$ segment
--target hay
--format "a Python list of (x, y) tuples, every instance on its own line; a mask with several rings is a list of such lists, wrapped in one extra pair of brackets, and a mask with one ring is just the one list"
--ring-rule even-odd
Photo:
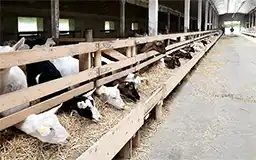
[(96, 105), (99, 106), (99, 110), (102, 115), (102, 120), (99, 124), (94, 123), (87, 119), (79, 116), (73, 116), (71, 117), (69, 113), (63, 113), (57, 116), (61, 123), (66, 128), (70, 135), (70, 139), (68, 144), (64, 146), (60, 145), (54, 145), (43, 143), (36, 139), (14, 128), (10, 128), (0, 132), (0, 155), (1, 159), (6, 160), (16, 159), (18, 160), (25, 159), (29, 160), (30, 159), (75, 159), (85, 151), (97, 141), (100, 137), (106, 133), (130, 112), (133, 107), (132, 107), (131, 103), (127, 103), (128, 106), (126, 110), (122, 111), (116, 109), (106, 104), (103, 104), (101, 100), (97, 97), (95, 97)]
[[(12, 160), (14, 159), (19, 160), (24, 159), (28, 160), (37, 159), (52, 159), (56, 160), (65, 159), (75, 159), (78, 157), (91, 146), (101, 137), (122, 120), (134, 107), (134, 103), (129, 100), (126, 100), (128, 106), (125, 110), (121, 111), (114, 108), (106, 104), (103, 104), (101, 100), (97, 97), (95, 97), (96, 106), (97, 105), (102, 116), (102, 121), (96, 124), (85, 118), (77, 116), (70, 116), (70, 113), (62, 113), (58, 115), (58, 117), (62, 125), (66, 128), (70, 135), (70, 139), (68, 145), (55, 145), (43, 143), (37, 139), (30, 136), (14, 128), (9, 128), (5, 130), (0, 132), (0, 154), (1, 160)], [(172, 70), (166, 68), (162, 68), (158, 64), (151, 67), (145, 72), (140, 75), (145, 77), (149, 80), (148, 84), (144, 83), (143, 82), (139, 92), (140, 92), (141, 97), (147, 97), (151, 95), (159, 86), (172, 76), (173, 73), (178, 71), (179, 68)], [(184, 65), (188, 60), (181, 60), (181, 65)]]

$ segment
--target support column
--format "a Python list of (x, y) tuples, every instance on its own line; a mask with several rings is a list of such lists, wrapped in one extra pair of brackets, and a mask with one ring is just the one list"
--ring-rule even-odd
[(201, 31), (202, 21), (202, 0), (198, 0), (198, 20), (197, 21), (198, 23), (197, 28), (198, 26), (198, 31)]
[(213, 7), (209, 6), (209, 28), (211, 31), (212, 27), (212, 8)]
[(58, 40), (59, 36), (59, 0), (51, 0), (51, 24), (52, 30), (51, 28), (52, 34), (52, 38), (57, 38)]
[(167, 34), (170, 33), (170, 13), (168, 11), (167, 16)]
[(248, 15), (249, 21), (248, 19), (249, 23), (249, 26), (248, 26), (250, 29), (251, 17), (250, 19), (250, 14)]
[(149, 0), (148, 9), (149, 11), (148, 24), (149, 22), (148, 26), (149, 36), (154, 36), (158, 35), (158, 0)]
[(184, 15), (184, 31), (185, 33), (188, 32), (188, 31), (190, 27), (190, 0), (185, 0)]
[(208, 14), (209, 4), (208, 0), (206, 0), (205, 3), (205, 25), (204, 30), (206, 31), (207, 30), (208, 22)]
[(252, 13), (251, 16), (251, 23), (252, 21), (251, 27), (255, 26), (254, 25), (254, 21), (255, 23), (254, 18), (254, 13)]
[(254, 26), (256, 26), (256, 12), (252, 13), (254, 14)]
[(178, 17), (178, 32), (182, 31), (181, 30), (181, 14), (179, 14)]
[(125, 5), (126, 1), (125, 0), (121, 0), (120, 3), (120, 37), (123, 37), (121, 38), (125, 37)]

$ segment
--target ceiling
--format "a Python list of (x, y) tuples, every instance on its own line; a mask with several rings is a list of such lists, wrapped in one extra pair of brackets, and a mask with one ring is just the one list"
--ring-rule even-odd
[(212, 1), (216, 7), (220, 15), (222, 14), (231, 13), (242, 13), (246, 14), (250, 12), (250, 11), (256, 7), (256, 0), (212, 0)]

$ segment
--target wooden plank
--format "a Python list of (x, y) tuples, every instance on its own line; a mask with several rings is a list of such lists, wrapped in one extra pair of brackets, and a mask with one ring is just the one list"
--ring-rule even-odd
[(162, 94), (163, 96), (162, 90), (163, 92), (163, 87), (161, 86), (144, 102), (144, 116), (145, 118), (147, 114), (148, 115), (155, 106), (161, 99), (162, 101)]
[(0, 55), (0, 69), (5, 68), (7, 68), (18, 65), (22, 65), (40, 61), (53, 59), (61, 57), (69, 56), (78, 55), (86, 53), (100, 51), (109, 49), (113, 49), (126, 47), (135, 45), (134, 44), (134, 40), (130, 39), (124, 39), (126, 40), (122, 40), (95, 42), (88, 42), (71, 45), (60, 46), (47, 48), (39, 48), (28, 50), (23, 50), (14, 52), (2, 53)]
[(63, 102), (72, 98), (75, 96), (79, 95), (93, 89), (94, 87), (94, 83), (92, 82), (89, 83), (84, 85), (57, 96), (48, 100), (42, 102), (38, 104), (32, 106), (28, 108), (18, 112), (6, 117), (0, 119), (0, 131), (13, 125), (18, 123), (22, 121), (28, 116), (32, 114), (36, 114), (51, 108)]
[(132, 57), (133, 58), (128, 58), (124, 60), (120, 61), (105, 65), (101, 66), (99, 72), (100, 75), (103, 75), (110, 72), (126, 67), (132, 65), (136, 63), (136, 58)]
[(59, 42), (68, 42), (75, 43), (84, 42), (87, 40), (84, 38), (69, 38), (61, 37), (60, 39), (59, 37)]
[[(143, 110), (143, 106), (140, 105), (142, 104), (137, 104), (135, 108), (122, 120), (114, 127), (107, 133), (100, 138), (96, 143), (87, 150), (79, 157), (78, 156), (77, 160), (85, 160), (83, 159), (90, 160), (109, 160), (111, 159), (120, 151), (124, 144), (126, 144), (139, 129), (143, 124), (144, 122), (144, 118), (143, 120), (144, 115)], [(111, 148), (110, 146), (109, 144), (111, 144)]]
[(135, 72), (135, 67), (131, 67), (133, 68), (128, 69), (112, 75), (107, 77), (102, 78), (96, 81), (96, 85), (97, 87), (105, 84), (115, 80), (123, 77), (129, 74), (130, 73)]
[(41, 84), (24, 89), (9, 93), (0, 96), (0, 112), (4, 111), (19, 105), (22, 104), (32, 101), (45, 96), (63, 89), (80, 83), (89, 80), (98, 76), (99, 69), (98, 67), (96, 68), (91, 69), (78, 73), (79, 74), (69, 76), (54, 80)]
[(129, 57), (127, 57), (121, 53), (115, 50), (111, 50), (113, 49), (109, 50), (106, 50), (102, 51), (102, 53), (110, 56), (116, 59), (117, 60), (124, 60), (128, 58)]
[(214, 31), (205, 31), (203, 32), (192, 32), (184, 34), (185, 33), (163, 35), (147, 37), (135, 38), (131, 38), (127, 39), (110, 41), (92, 42), (88, 42), (71, 45), (60, 46), (47, 48), (39, 48), (28, 50), (23, 50), (14, 52), (2, 53), (0, 55), (0, 69), (5, 68), (7, 68), (18, 65), (22, 65), (40, 61), (53, 59), (61, 57), (69, 56), (78, 55), (86, 53), (99, 51), (111, 49), (121, 48), (125, 47), (134, 46), (136, 40), (136, 44), (138, 44), (150, 42), (157, 40), (172, 39), (182, 35), (195, 35), (205, 33), (210, 33)]

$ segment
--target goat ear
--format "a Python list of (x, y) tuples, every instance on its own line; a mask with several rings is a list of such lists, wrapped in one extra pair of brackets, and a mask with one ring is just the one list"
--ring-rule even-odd
[(95, 92), (96, 88), (93, 89), (93, 90), (83, 95), (85, 97), (89, 97), (90, 96)]
[(25, 38), (23, 37), (12, 47), (14, 50), (15, 51), (24, 46), (25, 42)]
[(51, 110), (47, 111), (47, 115), (48, 114), (52, 115), (56, 113), (63, 104), (62, 102), (61, 104), (56, 107), (52, 108)]

